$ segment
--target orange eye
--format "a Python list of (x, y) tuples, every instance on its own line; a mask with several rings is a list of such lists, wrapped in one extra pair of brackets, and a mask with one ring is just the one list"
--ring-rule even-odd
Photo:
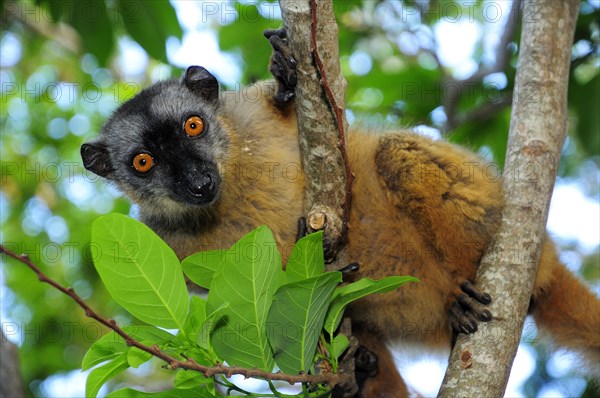
[(192, 137), (196, 136), (200, 134), (204, 131), (204, 123), (202, 119), (198, 116), (192, 116), (185, 121), (184, 128), (187, 135)]
[(135, 156), (133, 160), (133, 165), (134, 169), (141, 173), (145, 173), (149, 171), (154, 165), (154, 160), (150, 154), (144, 153), (140, 153)]

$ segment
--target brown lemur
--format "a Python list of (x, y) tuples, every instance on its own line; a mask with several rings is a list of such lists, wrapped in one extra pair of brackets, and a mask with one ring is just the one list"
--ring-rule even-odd
[[(294, 63), (286, 47), (283, 33), (267, 33), (274, 50), (271, 67), (275, 82), (260, 82), (236, 92), (220, 91), (217, 79), (202, 67), (190, 66), (180, 80), (168, 80), (153, 85), (119, 107), (105, 124), (97, 140), (82, 145), (81, 152), (85, 168), (115, 183), (139, 208), (140, 218), (170, 245), (181, 259), (200, 250), (225, 249), (262, 223), (270, 226), (285, 258), (295, 240), (298, 219), (302, 216), (304, 184), (300, 160), (293, 88), (295, 84)], [(500, 179), (490, 177), (487, 162), (469, 151), (441, 140), (433, 140), (409, 131), (373, 132), (351, 127), (347, 139), (347, 149), (355, 179), (346, 248), (340, 262), (358, 262), (361, 268), (349, 278), (380, 278), (387, 275), (412, 275), (422, 282), (408, 284), (395, 291), (368, 297), (351, 306), (353, 331), (378, 360), (373, 377), (366, 379), (360, 397), (405, 397), (408, 393), (386, 344), (423, 344), (435, 347), (450, 347), (453, 332), (475, 332), (478, 320), (489, 320), (490, 314), (483, 306), (491, 299), (471, 286), (481, 257), (498, 226), (503, 204)], [(530, 309), (539, 327), (550, 332), (557, 345), (583, 352), (595, 366), (600, 362), (600, 300), (558, 261), (554, 246), (548, 238), (544, 246)], [(366, 355), (366, 365), (372, 358)]]

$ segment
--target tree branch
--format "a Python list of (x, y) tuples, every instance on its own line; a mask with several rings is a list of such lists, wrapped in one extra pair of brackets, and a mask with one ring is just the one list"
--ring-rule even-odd
[(305, 208), (309, 227), (313, 230), (325, 229), (325, 235), (334, 249), (343, 243), (348, 226), (347, 222), (350, 209), (352, 176), (345, 149), (345, 133), (347, 124), (344, 111), (345, 105), (344, 95), (346, 83), (340, 71), (337, 28), (331, 0), (281, 0), (280, 4), (290, 46), (297, 63), (298, 82), (296, 88), (298, 124), (301, 155), (306, 179)]
[[(342, 203), (343, 215), (342, 222), (343, 222), (341, 235), (345, 238), (347, 232), (349, 215), (351, 204), (352, 185), (355, 177), (351, 170), (350, 164), (346, 149), (345, 131), (347, 123), (344, 112), (344, 107), (339, 105), (335, 95), (332, 90), (327, 77), (327, 72), (319, 52), (317, 40), (317, 7), (316, 0), (311, 0), (311, 36), (312, 50), (317, 67), (318, 72), (321, 77), (321, 83), (326, 93), (330, 105), (335, 115), (339, 141), (337, 146), (340, 151), (343, 160), (345, 175), (345, 197), (343, 205)], [(339, 76), (335, 76), (339, 80), (341, 79), (345, 90), (345, 82), (340, 72)], [(337, 35), (334, 45), (337, 50)], [(343, 92), (342, 94), (342, 101), (344, 99)]]
[[(453, 129), (463, 124), (475, 121), (480, 122), (492, 119), (496, 114), (511, 105), (512, 101), (512, 91), (507, 94), (502, 95), (494, 101), (490, 102), (486, 102), (477, 107), (470, 110), (463, 116), (455, 117), (454, 122), (455, 124), (452, 128)], [(447, 124), (446, 123), (446, 128), (450, 128)]]
[(24, 5), (15, 1), (4, 2), (2, 10), (3, 18), (2, 24), (14, 21), (21, 23), (27, 28), (39, 35), (55, 41), (64, 48), (76, 54), (81, 54), (81, 39), (77, 31), (67, 24), (60, 22), (53, 23), (43, 17), (39, 18), (43, 13), (42, 9), (36, 6), (30, 5), (26, 7), (36, 7), (34, 12), (39, 17), (34, 20), (25, 16), (22, 9)]
[(155, 345), (151, 347), (141, 343), (120, 328), (114, 320), (105, 318), (92, 309), (74, 290), (63, 286), (46, 275), (25, 255), (19, 255), (0, 245), (0, 253), (3, 253), (24, 264), (36, 273), (40, 282), (46, 283), (73, 299), (85, 312), (86, 316), (96, 320), (109, 328), (123, 338), (127, 345), (136, 347), (164, 361), (174, 370), (180, 368), (200, 372), (206, 377), (211, 377), (217, 375), (224, 375), (228, 377), (235, 375), (241, 375), (247, 378), (258, 378), (266, 380), (276, 380), (285, 381), (291, 384), (301, 383), (320, 384), (326, 384), (332, 387), (339, 384), (344, 384), (351, 375), (324, 373), (313, 375), (306, 374), (290, 375), (279, 372), (273, 373), (257, 369), (250, 369), (234, 366), (226, 366), (219, 364), (212, 366), (204, 366), (197, 363), (192, 359), (180, 360), (162, 351)]
[(476, 281), (479, 288), (490, 293), (495, 300), (491, 308), (494, 318), (491, 322), (481, 324), (478, 332), (470, 335), (460, 335), (451, 355), (450, 362), (439, 397), (471, 396), (502, 397), (518, 345), (534, 282), (544, 239), (549, 203), (567, 130), (567, 93), (571, 50), (579, 5), (579, 0), (552, 1), (525, 0), (523, 30), (521, 41), (503, 184), (506, 207), (503, 214), (500, 229), (494, 241), (482, 259)]
[[(324, 230), (324, 246), (329, 248), (328, 257), (333, 257), (346, 241), (352, 197), (351, 193), (354, 176), (351, 170), (346, 150), (345, 133), (348, 129), (345, 114), (345, 91), (347, 84), (341, 73), (338, 43), (338, 28), (335, 18), (332, 0), (279, 0), (290, 48), (297, 63), (296, 107), (302, 165), (306, 180), (304, 208), (310, 230)], [(334, 391), (334, 396), (354, 393), (358, 389), (354, 377), (354, 364), (353, 355), (348, 355), (340, 365), (340, 374), (346, 374), (346, 381), (340, 384), (342, 391)], [(350, 322), (345, 322), (347, 329), (344, 334), (351, 338)]]
[[(491, 74), (504, 71), (508, 66), (510, 59), (510, 52), (508, 47), (513, 37), (518, 25), (518, 19), (521, 0), (514, 0), (507, 18), (502, 35), (496, 49), (495, 60), (494, 64), (488, 67), (481, 66), (474, 74), (465, 79), (459, 80), (446, 76), (443, 83), (444, 87), (450, 86), (457, 87), (458, 96), (444, 96), (443, 103), (444, 111), (447, 117), (447, 121), (443, 127), (443, 132), (449, 132), (457, 127), (466, 120), (470, 120), (468, 115), (463, 118), (456, 117), (456, 108), (461, 96), (468, 88), (474, 84), (480, 83), (485, 77)], [(508, 106), (505, 102), (501, 101), (493, 108), (498, 111)], [(441, 67), (441, 64), (436, 53), (435, 58)], [(479, 113), (478, 108), (476, 108), (470, 112)], [(482, 107), (486, 106), (488, 104), (483, 104)]]
[(10, 342), (2, 331), (0, 334), (1, 341), (0, 342), (0, 397), (21, 398), (25, 397), (22, 377), (20, 373), (19, 358), (17, 346)]

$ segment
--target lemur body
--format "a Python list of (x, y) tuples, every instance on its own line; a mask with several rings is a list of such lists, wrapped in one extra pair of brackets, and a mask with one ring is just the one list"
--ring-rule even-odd
[[(86, 168), (114, 182), (139, 206), (141, 219), (157, 232), (182, 258), (201, 250), (228, 248), (246, 233), (264, 223), (272, 229), (285, 258), (295, 240), (297, 221), (303, 210), (304, 180), (301, 173), (296, 120), (293, 101), (281, 107), (276, 85), (262, 82), (245, 91), (254, 93), (251, 98), (239, 93), (220, 92), (215, 78), (202, 68), (190, 67), (181, 81), (162, 82), (147, 89), (118, 109), (104, 127), (99, 139), (82, 147), (82, 157)], [(340, 260), (360, 263), (360, 269), (352, 278), (409, 275), (418, 277), (422, 282), (405, 285), (394, 292), (370, 296), (352, 305), (351, 312), (360, 341), (379, 357), (379, 376), (366, 383), (361, 394), (366, 397), (403, 397), (407, 395), (406, 387), (396, 372), (386, 343), (417, 343), (449, 348), (454, 329), (470, 332), (476, 318), (486, 318), (482, 311), (462, 306), (467, 317), (449, 318), (461, 297), (472, 301), (479, 293), (459, 288), (464, 281), (473, 280), (481, 257), (498, 225), (503, 203), (500, 179), (490, 173), (487, 163), (473, 153), (443, 141), (437, 141), (406, 131), (379, 133), (351, 129), (348, 135), (348, 154), (355, 176), (347, 245)], [(585, 351), (596, 365), (600, 360), (600, 311), (598, 298), (559, 263), (549, 240), (545, 245), (532, 299), (532, 311), (539, 325), (548, 329), (559, 345)]]

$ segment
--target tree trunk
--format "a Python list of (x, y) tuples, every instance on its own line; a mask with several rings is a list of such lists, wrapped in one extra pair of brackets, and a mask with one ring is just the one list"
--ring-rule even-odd
[[(352, 176), (345, 158), (344, 133), (347, 127), (345, 116), (345, 94), (346, 82), (341, 73), (339, 60), (338, 31), (331, 0), (280, 0), (282, 14), (292, 52), (297, 62), (297, 74), (296, 101), (302, 166), (306, 176), (305, 211), (310, 231), (325, 229), (325, 236), (335, 248), (343, 241), (350, 204), (350, 185)], [(311, 6), (315, 8), (311, 13)]]
[(451, 355), (450, 362), (439, 397), (502, 397), (518, 345), (536, 274), (545, 233), (548, 208), (567, 128), (567, 94), (571, 49), (580, 0), (526, 0), (523, 7), (522, 32), (504, 176), (504, 192), (506, 204), (500, 229), (492, 245), (482, 259), (476, 282), (477, 286), (494, 298), (491, 309), (495, 319), (488, 323), (480, 324), (479, 332), (469, 335), (460, 335)]
[(20, 398), (25, 396), (23, 386), (19, 365), (18, 351), (16, 346), (10, 342), (2, 331), (0, 345), (0, 398)]

